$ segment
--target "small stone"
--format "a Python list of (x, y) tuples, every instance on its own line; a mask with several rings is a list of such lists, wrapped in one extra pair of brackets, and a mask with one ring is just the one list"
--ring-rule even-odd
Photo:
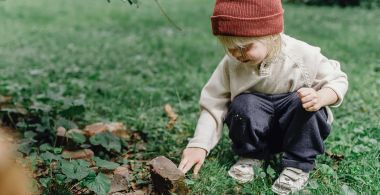
[(67, 150), (63, 151), (62, 156), (67, 159), (90, 159), (94, 156), (94, 152), (92, 150), (88, 149), (82, 149), (84, 150), (73, 151), (69, 151)]
[(130, 178), (129, 177), (129, 171), (127, 167), (121, 166), (114, 170), (114, 173), (111, 184), (111, 188), (109, 192), (109, 193), (118, 192), (126, 190), (128, 190), (128, 186)]
[(184, 182), (185, 174), (177, 168), (175, 164), (167, 158), (163, 156), (159, 156), (149, 162), (150, 168), (151, 178), (155, 189), (157, 193), (162, 194), (170, 194), (174, 193), (179, 194), (187, 194), (189, 190), (188, 189)]

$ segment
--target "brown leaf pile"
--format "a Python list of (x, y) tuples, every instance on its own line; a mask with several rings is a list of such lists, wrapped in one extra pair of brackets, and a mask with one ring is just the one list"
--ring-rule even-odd
[[(145, 164), (141, 154), (146, 150), (144, 142), (139, 133), (128, 130), (124, 124), (119, 122), (112, 122), (110, 123), (96, 123), (88, 125), (83, 129), (66, 129), (62, 127), (57, 127), (57, 143), (61, 145), (65, 148), (62, 154), (63, 158), (74, 159), (83, 159), (92, 162), (92, 158), (95, 153), (90, 149), (80, 149), (74, 146), (73, 141), (69, 135), (73, 132), (81, 134), (88, 138), (97, 134), (104, 132), (109, 132), (117, 136), (126, 140), (130, 146), (127, 152), (110, 161), (115, 161), (121, 158), (126, 158), (129, 162), (127, 166), (118, 168), (114, 173), (110, 172), (104, 173), (112, 179), (112, 184), (115, 194), (151, 194), (152, 188), (150, 185), (138, 183), (142, 179), (146, 178), (143, 167)], [(35, 187), (36, 190), (31, 190), (33, 178), (46, 177), (50, 171), (41, 165), (34, 174), (22, 163), (23, 159), (17, 159), (15, 153), (9, 152), (14, 150), (17, 141), (16, 136), (11, 134), (16, 132), (15, 130), (3, 128), (0, 121), (0, 195), (33, 195), (38, 193), (38, 186)], [(12, 97), (0, 95), (0, 108), (11, 108), (24, 116), (27, 112), (24, 108), (11, 106)], [(87, 194), (90, 192), (86, 189), (83, 189), (78, 186), (73, 186), (72, 191), (75, 194)], [(171, 127), (172, 128), (176, 120), (177, 116), (171, 109), (168, 109)], [(124, 176), (122, 170), (126, 173), (133, 171), (134, 179)], [(50, 167), (51, 168), (57, 165), (53, 162)], [(133, 169), (132, 165), (139, 165)], [(99, 168), (92, 164), (94, 169)], [(9, 124), (6, 120), (3, 124)], [(127, 192), (131, 190), (131, 187), (134, 192)]]
[[(104, 132), (109, 132), (123, 139), (127, 140), (130, 145), (130, 147), (127, 152), (109, 161), (115, 161), (121, 158), (126, 160), (130, 163), (118, 167), (113, 173), (107, 170), (102, 170), (112, 181), (109, 195), (121, 195), (152, 194), (152, 188), (148, 183), (140, 184), (136, 182), (147, 178), (148, 172), (144, 172), (145, 168), (146, 160), (142, 160), (141, 154), (146, 150), (145, 144), (139, 133), (128, 129), (122, 122), (111, 122), (107, 123), (101, 122), (86, 125), (83, 129), (73, 129), (67, 130), (62, 127), (57, 127), (57, 136), (63, 138), (65, 143), (65, 147), (66, 149), (70, 139), (69, 135), (71, 131), (82, 134), (88, 138)], [(97, 168), (91, 159), (94, 155), (94, 152), (90, 149), (80, 149), (76, 148), (72, 150), (63, 150), (62, 157), (70, 159), (81, 159), (86, 160), (93, 164), (91, 168), (97, 171), (98, 167)], [(72, 194), (89, 194), (88, 190), (75, 186), (72, 190)]]

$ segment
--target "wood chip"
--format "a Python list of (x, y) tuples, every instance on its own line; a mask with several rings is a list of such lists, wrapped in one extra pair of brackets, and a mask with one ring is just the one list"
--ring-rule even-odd
[(187, 194), (189, 190), (184, 182), (185, 174), (177, 168), (175, 164), (167, 158), (163, 156), (160, 156), (150, 161), (149, 166), (150, 164), (150, 169), (151, 177), (154, 187), (155, 191), (161, 194), (169, 194), (173, 193), (180, 194)]

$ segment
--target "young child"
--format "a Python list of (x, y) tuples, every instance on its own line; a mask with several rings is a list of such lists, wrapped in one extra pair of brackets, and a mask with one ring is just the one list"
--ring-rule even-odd
[(310, 172), (314, 166), (316, 156), (324, 152), (324, 146), (323, 142), (329, 135), (333, 118), (329, 106), (337, 107), (341, 104), (348, 88), (347, 75), (340, 70), (340, 64), (336, 61), (328, 59), (320, 53), (320, 49), (283, 34), (283, 12), (281, 0), (242, 0), (238, 1), (224, 0), (216, 0), (214, 11), (211, 19), (213, 32), (225, 48), (226, 54), (201, 92), (200, 103), (201, 111), (195, 133), (183, 153), (179, 168), (185, 173), (195, 165), (193, 174), (197, 174), (206, 157), (221, 138), (224, 123), (229, 127), (229, 136), (232, 141), (232, 150), (241, 158), (229, 169), (228, 174), (239, 182), (250, 182), (254, 177), (253, 167), (261, 167), (264, 160), (268, 159), (271, 155), (282, 152), (282, 163), (284, 168), (279, 177), (273, 184), (272, 189), (275, 193), (286, 194), (300, 190), (306, 185)]

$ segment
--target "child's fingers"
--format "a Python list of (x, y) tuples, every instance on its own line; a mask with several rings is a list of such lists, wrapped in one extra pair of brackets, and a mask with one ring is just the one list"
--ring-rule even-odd
[(195, 171), (193, 171), (195, 175), (197, 175), (200, 169), (203, 164), (202, 160), (201, 162), (199, 162), (195, 165), (194, 170)]
[(182, 159), (178, 167), (178, 170), (179, 168), (182, 172), (188, 160), (186, 159)]
[(310, 88), (301, 88), (296, 91), (299, 93), (304, 93), (310, 90)]
[(318, 109), (314, 106), (312, 106), (306, 109), (304, 110), (311, 112), (317, 111)]
[(316, 99), (313, 100), (303, 104), (302, 105), (304, 109), (308, 109), (316, 104)]
[(312, 93), (313, 92), (309, 89), (311, 88), (302, 88), (297, 91), (299, 95), (301, 98), (306, 96)]
[(183, 169), (183, 172), (186, 173), (193, 167), (194, 163), (193, 161), (188, 161), (185, 165)]
[(312, 101), (317, 97), (315, 93), (310, 93), (310, 94), (306, 96), (301, 98), (301, 102), (304, 103), (306, 103)]

